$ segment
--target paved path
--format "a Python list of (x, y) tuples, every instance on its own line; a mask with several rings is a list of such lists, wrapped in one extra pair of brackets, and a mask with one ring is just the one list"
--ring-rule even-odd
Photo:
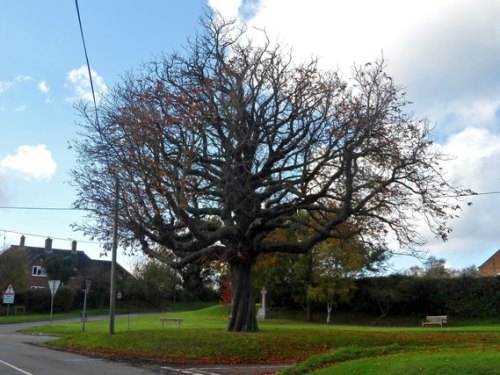
[(15, 331), (28, 327), (42, 324), (38, 323), (24, 323), (4, 325), (0, 325), (0, 375), (7, 375), (143, 375), (150, 374), (185, 375), (251, 375), (270, 374), (280, 370), (286, 366), (256, 365), (226, 366), (222, 365), (208, 366), (166, 366), (154, 365), (142, 366), (115, 362), (64, 352), (52, 350), (35, 345), (51, 339), (52, 337), (20, 334)]

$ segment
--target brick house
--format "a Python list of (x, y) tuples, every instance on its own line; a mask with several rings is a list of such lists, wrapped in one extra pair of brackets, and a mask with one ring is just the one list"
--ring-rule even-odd
[(481, 265), (478, 268), (481, 275), (482, 276), (495, 276), (500, 275), (500, 250), (497, 250), (496, 252)]
[[(23, 236), (19, 245), (13, 245), (5, 251), (20, 251), (25, 252), (30, 263), (25, 265), (28, 269), (29, 279), (27, 284), (31, 289), (44, 288), (48, 288), (48, 278), (45, 269), (45, 264), (50, 257), (58, 257), (71, 259), (72, 271), (72, 275), (65, 285), (74, 288), (81, 288), (84, 283), (85, 279), (98, 280), (109, 280), (111, 267), (111, 261), (105, 260), (95, 260), (90, 258), (82, 251), (76, 249), (76, 242), (73, 241), (71, 250), (61, 249), (53, 249), (51, 246), (51, 240), (47, 238), (46, 247), (38, 247), (26, 246)], [(118, 264), (116, 266), (116, 273), (118, 282), (132, 275), (124, 268)]]

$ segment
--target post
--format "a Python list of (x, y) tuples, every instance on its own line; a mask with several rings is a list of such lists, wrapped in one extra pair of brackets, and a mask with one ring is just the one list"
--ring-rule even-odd
[(82, 332), (86, 331), (85, 330), (85, 324), (87, 316), (87, 296), (90, 289), (91, 284), (91, 280), (86, 278), (85, 283), (84, 302), (83, 310), (82, 315), (83, 322), (82, 325)]
[(50, 317), (50, 322), (52, 325), (53, 321), (53, 309), (54, 295), (52, 295), (51, 298), (51, 302)]
[(265, 312), (266, 310), (266, 297), (267, 291), (265, 287), (263, 287), (261, 291), (262, 297), (262, 304), (261, 308), (262, 307)]
[(50, 320), (51, 325), (53, 320), (53, 318), (52, 320), (53, 314), (53, 308), (54, 298), (59, 286), (61, 282), (60, 280), (48, 280), (49, 290), (50, 288), (51, 294), (51, 301)]
[(263, 287), (261, 291), (262, 298), (261, 301), (261, 308), (259, 308), (257, 315), (257, 319), (265, 319), (269, 318), (269, 313), (266, 307), (266, 297), (267, 291), (265, 287)]
[(113, 228), (112, 249), (112, 253), (110, 283), (110, 297), (109, 330), (109, 334), (113, 335), (115, 331), (115, 320), (116, 298), (116, 262), (117, 252), (118, 230), (118, 210), (119, 190), (119, 186), (118, 177), (115, 180), (115, 188), (114, 209)]

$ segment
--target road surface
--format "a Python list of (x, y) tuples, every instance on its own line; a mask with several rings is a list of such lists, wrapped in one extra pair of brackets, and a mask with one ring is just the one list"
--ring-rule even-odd
[(5, 375), (98, 375), (102, 374), (111, 375), (138, 375), (155, 374), (160, 373), (149, 369), (145, 369), (124, 364), (111, 362), (70, 353), (51, 350), (31, 344), (41, 343), (50, 339), (50, 337), (25, 335), (17, 333), (16, 331), (26, 327), (41, 324), (39, 323), (23, 323), (19, 324), (0, 325), (0, 374)]

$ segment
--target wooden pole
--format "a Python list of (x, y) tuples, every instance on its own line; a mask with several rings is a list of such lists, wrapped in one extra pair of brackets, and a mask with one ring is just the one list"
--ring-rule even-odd
[(109, 335), (114, 335), (115, 329), (115, 320), (116, 298), (116, 261), (117, 253), (118, 231), (118, 211), (119, 189), (119, 185), (118, 178), (116, 178), (115, 182), (114, 213), (113, 224), (112, 252), (110, 284), (110, 296), (109, 331)]

